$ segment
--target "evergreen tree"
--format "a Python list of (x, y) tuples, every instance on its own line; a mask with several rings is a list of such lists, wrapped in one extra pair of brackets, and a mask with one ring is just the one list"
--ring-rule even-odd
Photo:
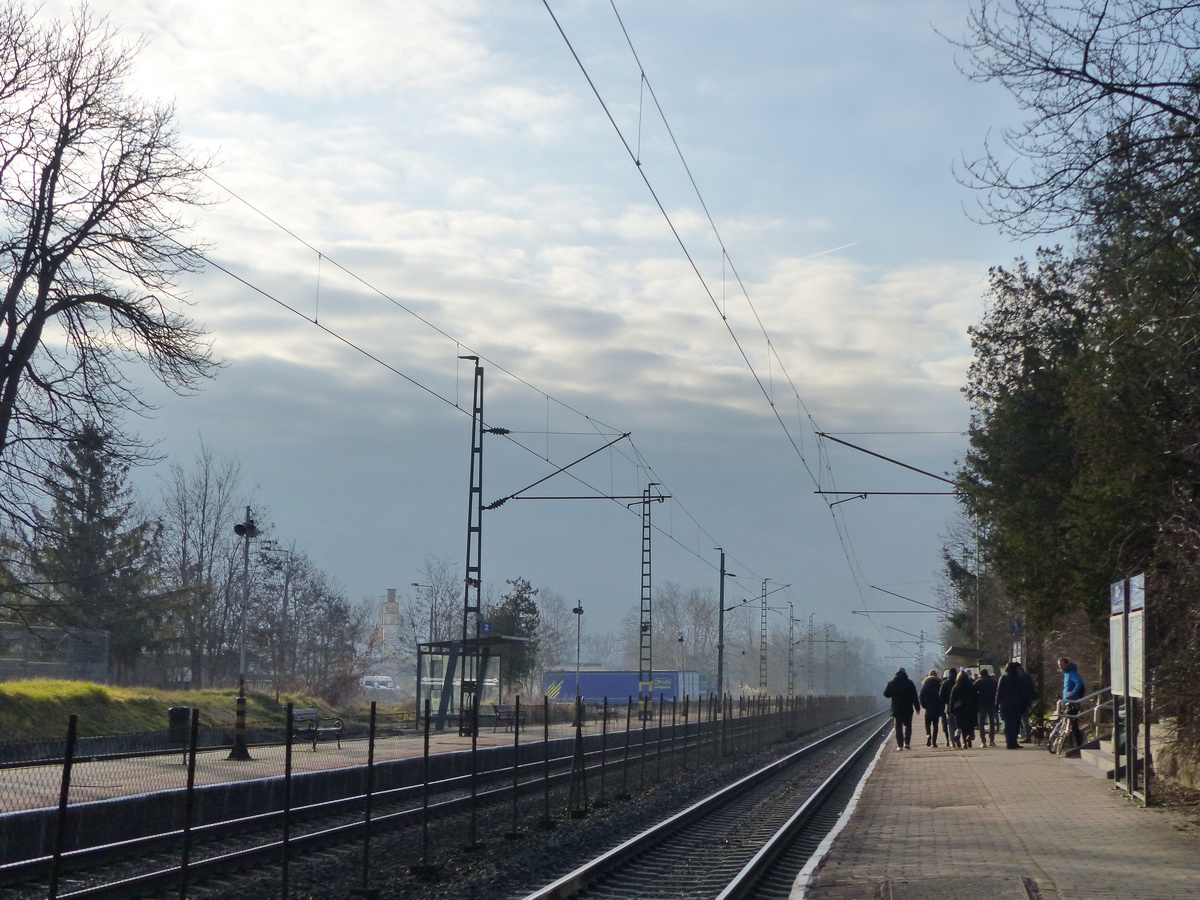
[(157, 526), (138, 518), (127, 480), (128, 466), (115, 460), (108, 451), (111, 436), (94, 425), (87, 425), (67, 442), (45, 485), (53, 505), (48, 513), (38, 515), (30, 561), (57, 603), (58, 621), (69, 627), (103, 630), (109, 633), (110, 666), (120, 677), (134, 669), (140, 654), (154, 647), (165, 610), (164, 598), (157, 594)]
[(532, 676), (538, 655), (540, 615), (536, 601), (538, 591), (525, 578), (507, 579), (507, 583), (512, 588), (487, 612), (495, 633), (502, 635), (526, 638), (526, 642), (507, 645), (504, 651), (503, 686), (510, 691)]

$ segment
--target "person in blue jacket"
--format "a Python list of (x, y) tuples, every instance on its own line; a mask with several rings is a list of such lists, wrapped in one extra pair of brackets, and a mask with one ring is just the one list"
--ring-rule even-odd
[[(1076, 717), (1080, 710), (1079, 700), (1085, 695), (1086, 689), (1084, 681), (1078, 670), (1077, 664), (1071, 661), (1067, 657), (1063, 657), (1058, 660), (1059, 669), (1063, 672), (1062, 702), (1059, 710)], [(1073, 717), (1069, 720), (1072, 735), (1078, 746), (1084, 742), (1077, 718)]]

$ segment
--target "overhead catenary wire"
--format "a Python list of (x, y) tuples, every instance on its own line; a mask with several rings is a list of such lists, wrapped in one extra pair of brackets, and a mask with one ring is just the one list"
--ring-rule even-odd
[[(728, 317), (725, 305), (724, 280), (719, 300), (706, 281), (693, 255), (660, 198), (641, 159), (641, 116), (639, 103), (638, 148), (636, 153), (630, 146), (597, 86), (547, 0), (542, 0), (545, 7), (608, 120), (637, 169), (638, 173), (727, 331), (802, 465), (819, 493), (821, 485), (798, 442), (781, 415), (774, 397), (773, 371), (776, 365), (818, 438), (822, 433), (775, 349), (769, 333), (736, 268), (656, 94), (614, 0), (610, 0), (610, 5), (638, 70), (640, 90), (649, 94), (720, 248), (723, 280), (726, 265), (734, 276), (743, 298), (766, 342), (768, 372), (766, 385), (754, 365)], [(858, 590), (860, 604), (865, 606), (866, 594), (860, 568), (839, 510), (829, 503), (828, 507), (840, 543)], [(826, 461), (826, 468), (832, 478), (832, 470)]]
[[(465, 415), (470, 414), (456, 398), (447, 397), (373, 353), (327, 324), (323, 324), (294, 305), (279, 297), (206, 254), (199, 253), (204, 262), (288, 312), (302, 319), (323, 333), (429, 395)], [(474, 352), (468, 346), (325, 253), (319, 251), (309, 243), (255, 205), (226, 187), (209, 175), (211, 181), (265, 220), (376, 294), (454, 343), (457, 351)], [(663, 484), (663, 479), (655, 473), (628, 432), (622, 432), (554, 397), (481, 353), (475, 353), (482, 360), (523, 385), (582, 418), (594, 427), (592, 432), (561, 432), (576, 435), (594, 434), (605, 437), (623, 435), (633, 449), (633, 458), (617, 452), (638, 468), (650, 473), (653, 479)], [(682, 542), (670, 531), (655, 522), (651, 529), (706, 566), (715, 569), (713, 563)], [(538, 432), (505, 432), (501, 437), (531, 455), (553, 465), (550, 459), (514, 436), (518, 434), (534, 435)], [(602, 497), (606, 493), (570, 470), (560, 472)], [(712, 536), (678, 499), (677, 495), (672, 495), (672, 501), (706, 535)], [(754, 569), (731, 554), (729, 558), (752, 575)]]

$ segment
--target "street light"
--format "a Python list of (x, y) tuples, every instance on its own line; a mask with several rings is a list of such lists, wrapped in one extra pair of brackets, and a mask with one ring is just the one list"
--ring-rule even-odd
[(251, 508), (246, 505), (244, 522), (235, 524), (234, 533), (243, 538), (244, 550), (243, 596), (239, 630), (239, 693), (236, 704), (234, 743), (227, 760), (251, 760), (246, 741), (245, 725), (246, 719), (245, 679), (246, 665), (245, 629), (247, 609), (249, 602), (249, 540), (260, 534), (251, 515)]
[(576, 665), (575, 690), (577, 700), (580, 695), (580, 665), (581, 643), (581, 625), (583, 612), (584, 612), (581, 601), (578, 601), (578, 605), (571, 612), (577, 616), (577, 632)]
[(435, 598), (432, 592), (436, 589), (431, 584), (415, 583), (410, 583), (410, 586), (417, 588), (423, 588), (427, 589), (431, 592), (429, 596), (430, 614), (429, 635), (428, 640), (431, 644), (434, 640), (435, 621), (434, 619), (435, 611)]

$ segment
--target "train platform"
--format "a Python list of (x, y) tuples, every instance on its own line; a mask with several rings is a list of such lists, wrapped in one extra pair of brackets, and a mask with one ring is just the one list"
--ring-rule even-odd
[[(112, 799), (157, 790), (180, 789), (186, 785), (186, 757), (183, 752), (114, 759), (82, 759), (75, 763), (70, 798), (72, 803)], [(195, 784), (209, 785), (283, 776), (285, 769), (285, 749), (283, 745), (251, 745), (249, 760), (230, 760), (228, 747), (197, 752)], [(57, 763), (40, 766), (12, 767), (0, 770), (0, 814), (24, 810), (54, 807), (59, 801), (62, 765)], [(343, 738), (339, 743), (321, 740), (314, 752), (309, 745), (298, 741), (293, 744), (292, 769), (299, 773), (366, 765), (370, 751), (367, 739)], [(416, 732), (377, 739), (373, 759), (379, 763), (424, 755), (424, 733)], [(453, 731), (431, 732), (429, 754), (439, 754), (470, 751), (472, 740)], [(514, 732), (481, 728), (475, 744), (481, 749), (514, 743)], [(544, 732), (540, 728), (522, 730), (519, 737), (522, 742), (541, 740)], [(553, 727), (551, 737), (562, 737), (574, 733), (565, 726)]]
[(923, 738), (909, 750), (898, 750), (889, 736), (840, 827), (821, 849), (826, 852), (796, 880), (792, 900), (1058, 900), (1062, 898), (1165, 900), (1200, 897), (1200, 824), (1195, 815), (1167, 808), (1145, 808), (1127, 799), (1098, 768), (1049, 754), (1044, 747), (1025, 745), (1017, 752), (1002, 746), (961, 750), (925, 747)]

